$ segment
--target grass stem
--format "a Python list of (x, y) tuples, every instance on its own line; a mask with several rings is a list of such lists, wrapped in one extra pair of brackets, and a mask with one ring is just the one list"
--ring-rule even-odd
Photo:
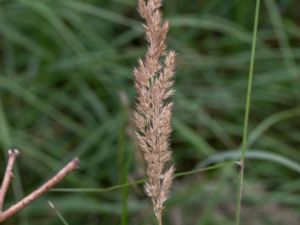
[[(101, 193), (102, 192), (106, 192), (115, 191), (123, 188), (126, 187), (137, 185), (144, 184), (145, 180), (146, 179), (139, 179), (131, 182), (125, 183), (106, 188), (54, 188), (50, 190), (53, 192), (84, 192), (82, 193), (89, 192), (97, 192)], [(229, 162), (219, 163), (214, 165), (201, 168), (183, 172), (181, 172), (174, 174), (174, 178), (181, 177), (182, 177), (198, 173), (221, 168), (228, 165), (233, 165), (236, 163), (232, 161), (227, 161)]]
[(259, 18), (260, 4), (260, 0), (256, 0), (255, 14), (252, 43), (251, 58), (249, 72), (248, 85), (247, 90), (246, 103), (245, 112), (244, 123), (243, 136), (241, 154), (240, 166), (241, 166), (240, 176), (239, 183), (239, 189), (237, 201), (236, 220), (236, 225), (240, 225), (240, 220), (241, 208), (243, 191), (245, 164), (245, 160), (247, 141), (248, 131), (249, 117), (251, 105), (252, 86), (253, 80), (254, 68), (255, 60), (256, 46), (257, 38), (258, 24)]

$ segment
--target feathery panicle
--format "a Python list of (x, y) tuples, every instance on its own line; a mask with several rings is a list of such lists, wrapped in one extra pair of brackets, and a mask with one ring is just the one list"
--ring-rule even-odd
[(146, 194), (151, 198), (153, 205), (155, 216), (157, 217), (159, 224), (162, 224), (161, 217), (164, 202), (167, 200), (173, 178), (174, 171), (174, 167), (167, 168), (166, 163), (171, 160), (171, 153), (169, 149), (169, 139), (171, 132), (171, 117), (173, 104), (170, 98), (173, 94), (172, 86), (175, 67), (175, 51), (166, 51), (166, 37), (169, 27), (168, 22), (162, 21), (162, 17), (160, 9), (161, 5), (161, 0), (139, 0), (138, 4), (138, 9), (141, 16), (145, 19), (146, 23), (144, 27), (147, 41), (149, 45), (144, 59), (139, 61), (138, 67), (134, 69), (135, 85), (138, 94), (137, 99), (136, 110), (133, 115), (136, 128), (136, 136), (139, 146), (143, 153), (147, 166), (147, 174), (148, 178), (145, 187)]

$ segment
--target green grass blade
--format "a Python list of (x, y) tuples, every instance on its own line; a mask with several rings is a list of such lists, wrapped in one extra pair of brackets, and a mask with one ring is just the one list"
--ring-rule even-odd
[(200, 155), (204, 155), (207, 156), (215, 152), (214, 148), (207, 143), (202, 137), (197, 134), (190, 128), (188, 126), (178, 119), (173, 119), (173, 125), (175, 132), (177, 132), (183, 137), (192, 145), (198, 150)]
[(61, 213), (55, 206), (52, 202), (48, 201), (48, 203), (50, 207), (55, 213), (64, 225), (69, 225), (69, 224), (66, 220)]
[(25, 101), (31, 104), (42, 112), (46, 115), (53, 119), (58, 121), (64, 126), (80, 136), (84, 137), (86, 132), (85, 128), (72, 120), (60, 112), (55, 108), (53, 106), (49, 105), (33, 93), (26, 89), (21, 85), (17, 82), (2, 75), (0, 75), (0, 87), (9, 91)]
[[(293, 160), (282, 155), (274, 153), (269, 152), (265, 150), (248, 149), (250, 150), (246, 152), (245, 158), (247, 159), (260, 160), (269, 161), (285, 167), (298, 173), (300, 173), (300, 163)], [(240, 150), (229, 150), (217, 154), (212, 156), (200, 163), (199, 163), (197, 167), (201, 168), (202, 167), (206, 167), (211, 164), (220, 163), (227, 160), (238, 160), (240, 155), (240, 153), (239, 155)]]
[(176, 17), (170, 18), (170, 23), (172, 27), (176, 27), (189, 26), (189, 27), (205, 29), (210, 30), (221, 32), (238, 40), (242, 42), (245, 42), (251, 44), (251, 35), (244, 31), (242, 28), (231, 22), (222, 18), (213, 17), (209, 17), (197, 18), (189, 16), (178, 16)]
[(271, 22), (274, 28), (275, 34), (278, 40), (280, 49), (284, 63), (285, 66), (290, 78), (290, 84), (292, 87), (293, 94), (294, 94), (296, 98), (298, 95), (296, 91), (298, 87), (298, 83), (294, 81), (297, 80), (298, 75), (299, 71), (297, 68), (292, 49), (289, 42), (289, 38), (287, 33), (285, 31), (285, 27), (278, 7), (275, 1), (273, 0), (264, 0), (265, 4), (268, 11), (270, 15)]
[(249, 148), (265, 131), (275, 124), (283, 120), (284, 120), (299, 116), (300, 114), (300, 107), (295, 107), (297, 108), (294, 108), (280, 112), (270, 116), (261, 123), (253, 130), (249, 136), (249, 139), (247, 144)]

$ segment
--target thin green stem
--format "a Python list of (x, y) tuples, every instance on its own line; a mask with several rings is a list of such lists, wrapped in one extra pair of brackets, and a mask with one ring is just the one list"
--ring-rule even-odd
[[(119, 93), (120, 97), (120, 100), (122, 108), (121, 113), (121, 120), (119, 138), (119, 167), (120, 171), (119, 174), (121, 174), (119, 179), (121, 183), (129, 182), (128, 181), (128, 175), (129, 169), (131, 162), (131, 152), (127, 151), (126, 150), (125, 145), (126, 147), (126, 133), (127, 119), (129, 116), (129, 111), (128, 98), (126, 94), (122, 92)], [(129, 187), (127, 186), (122, 189), (122, 208), (121, 225), (127, 225), (128, 223), (128, 193)]]
[(252, 86), (253, 80), (254, 69), (255, 59), (256, 46), (259, 16), (260, 6), (260, 0), (256, 0), (255, 14), (255, 18), (253, 32), (252, 44), (251, 57), (249, 72), (248, 84), (247, 91), (246, 101), (245, 112), (244, 123), (243, 136), (241, 154), (241, 159), (240, 163), (241, 169), (240, 173), (239, 188), (237, 203), (236, 218), (236, 225), (240, 225), (240, 220), (241, 208), (243, 191), (244, 175), (245, 164), (245, 160), (247, 141), (248, 131), (249, 117), (251, 105)]
[[(52, 192), (108, 192), (118, 190), (123, 188), (126, 187), (143, 184), (145, 181), (145, 179), (139, 179), (134, 181), (122, 184), (121, 184), (106, 188), (59, 188), (51, 189)], [(198, 173), (216, 169), (229, 165), (232, 165), (236, 162), (230, 161), (229, 162), (221, 163), (206, 167), (188, 171), (184, 172), (177, 173), (173, 176), (176, 177), (182, 177)]]
[(182, 177), (194, 174), (201, 172), (205, 172), (205, 171), (217, 169), (228, 165), (232, 165), (236, 162), (231, 161), (227, 162), (221, 163), (206, 167), (192, 170), (184, 172), (176, 173), (174, 176), (175, 178), (180, 177)]

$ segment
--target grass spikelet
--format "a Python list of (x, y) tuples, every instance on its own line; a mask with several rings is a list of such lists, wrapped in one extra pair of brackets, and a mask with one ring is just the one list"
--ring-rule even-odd
[(145, 185), (145, 192), (151, 199), (153, 205), (154, 213), (159, 223), (162, 224), (162, 212), (164, 204), (168, 197), (172, 183), (174, 172), (174, 166), (166, 166), (171, 159), (171, 154), (169, 144), (169, 139), (171, 132), (171, 118), (173, 103), (170, 99), (174, 92), (172, 88), (175, 65), (175, 51), (166, 51), (166, 37), (169, 27), (169, 23), (162, 20), (162, 15), (160, 10), (161, 4), (161, 0), (139, 0), (138, 10), (141, 16), (146, 22), (144, 26), (148, 48), (144, 59), (140, 59), (138, 67), (134, 69), (135, 86), (138, 94), (137, 99), (136, 109), (134, 113), (134, 118), (136, 130), (136, 136), (140, 149), (142, 150), (147, 167), (147, 181)]

